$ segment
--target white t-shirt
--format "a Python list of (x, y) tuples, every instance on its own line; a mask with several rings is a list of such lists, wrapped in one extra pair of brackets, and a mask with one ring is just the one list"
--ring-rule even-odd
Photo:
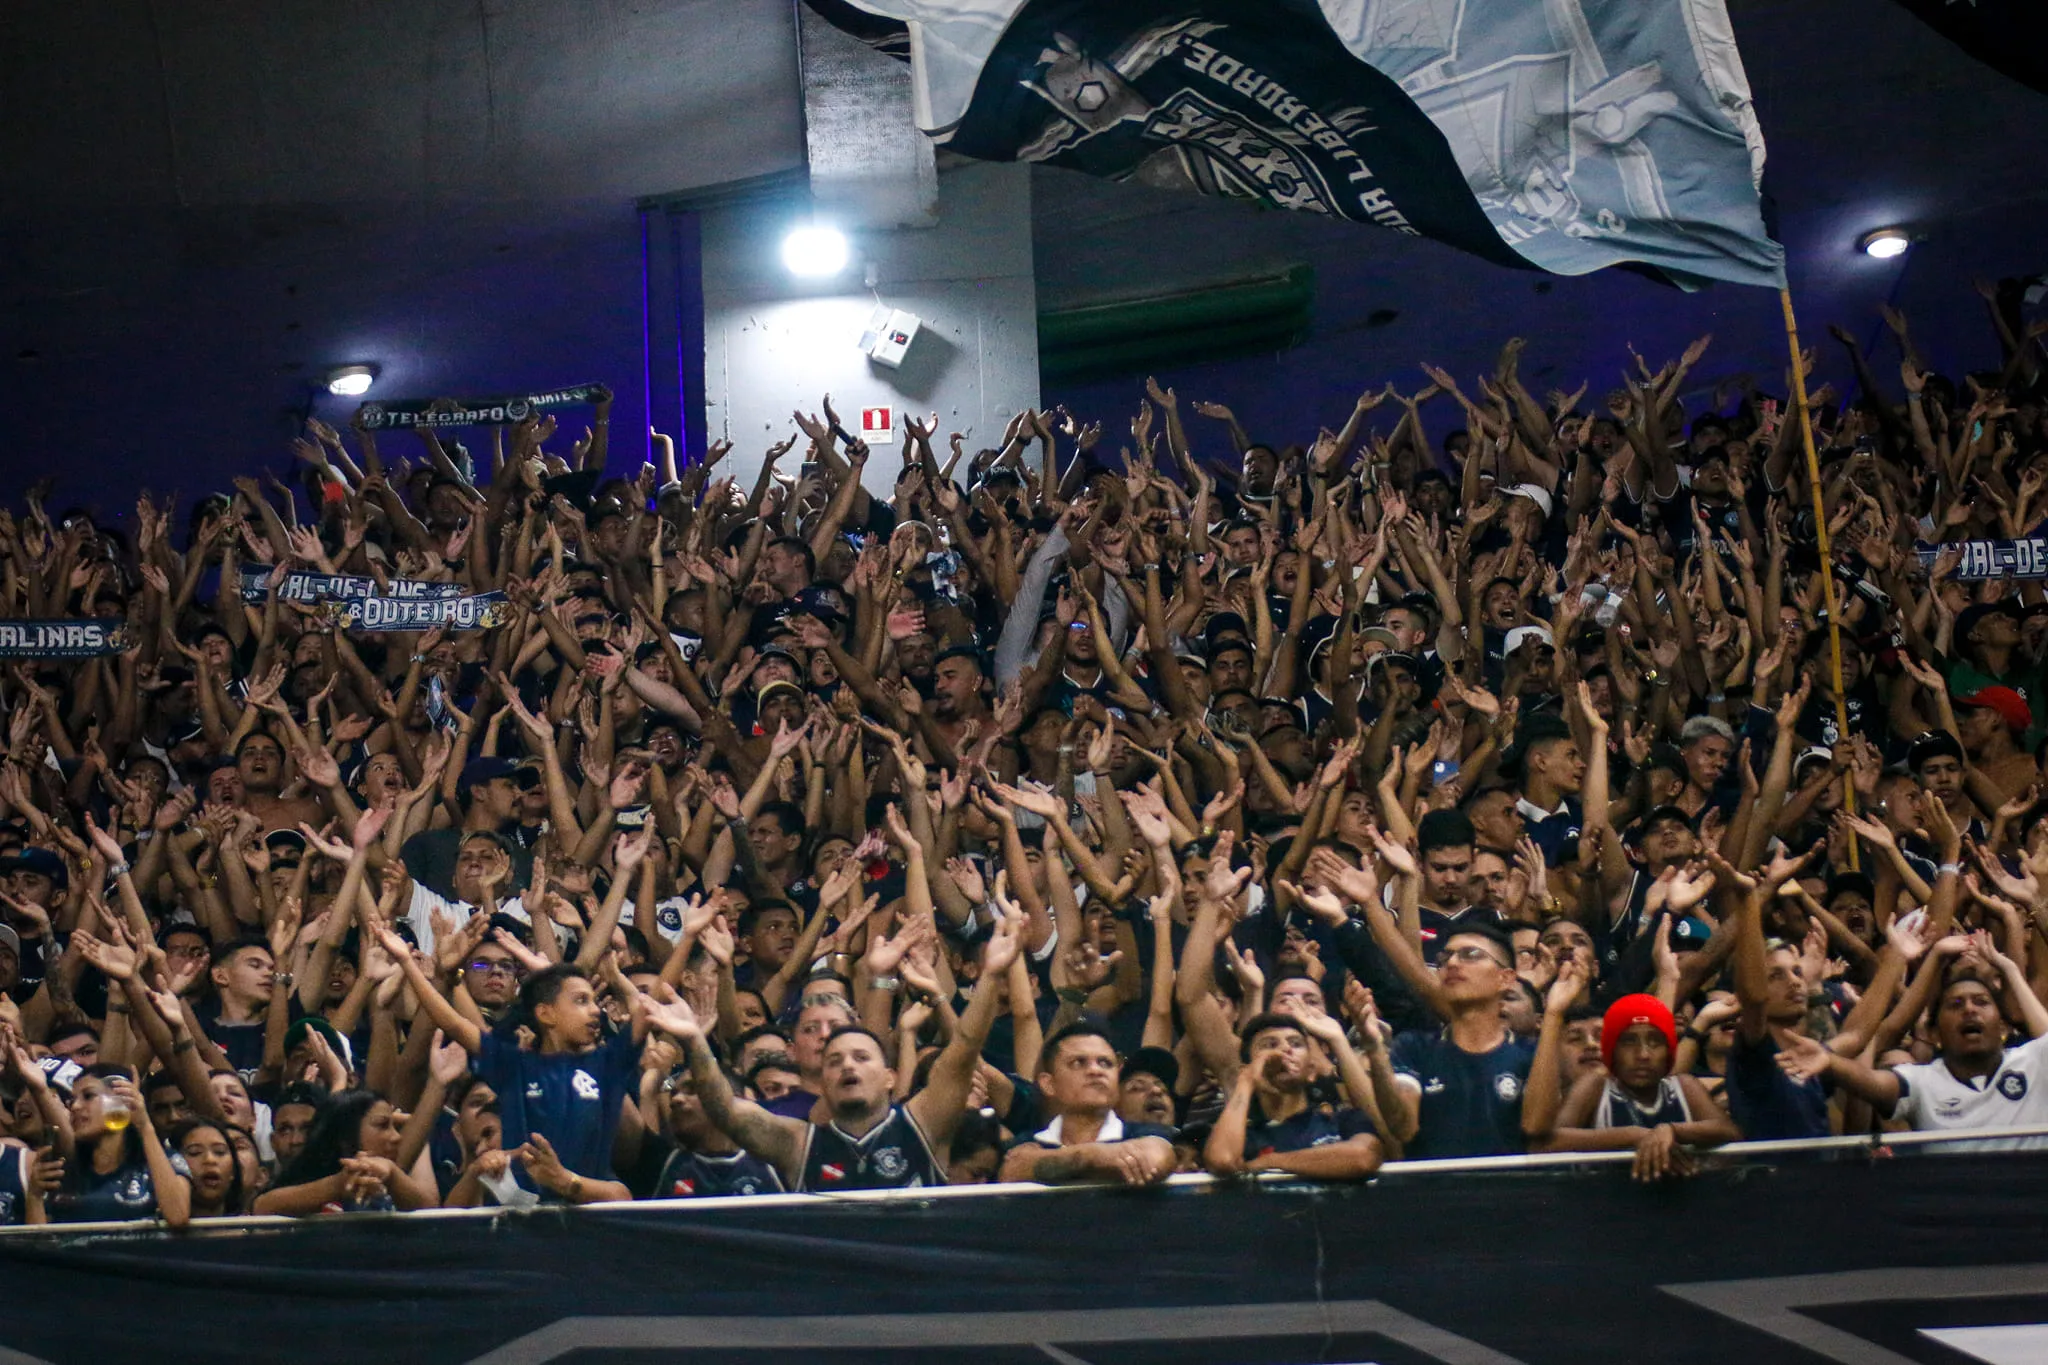
[[(423, 952), (431, 958), (435, 951), (434, 915), (437, 911), (449, 919), (458, 930), (477, 913), (477, 908), (468, 902), (448, 900), (415, 880), (412, 889), (412, 895), (405, 917), (413, 929), (415, 937)], [(498, 911), (530, 926), (531, 920), (519, 897), (499, 902)]]
[[(2000, 1065), (1992, 1074), (1969, 1081), (1958, 1078), (1940, 1058), (1928, 1063), (1892, 1066), (1901, 1083), (1901, 1097), (1893, 1116), (1907, 1121), (1916, 1132), (2014, 1127), (2048, 1126), (2048, 1039), (2035, 1039), (2006, 1049)], [(2048, 1137), (1979, 1140), (1965, 1144), (1938, 1144), (1936, 1149), (1981, 1151), (2048, 1150)]]

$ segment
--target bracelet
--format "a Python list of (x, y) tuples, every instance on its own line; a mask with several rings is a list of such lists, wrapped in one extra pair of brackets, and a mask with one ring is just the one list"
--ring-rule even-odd
[(1710, 704), (1721, 704), (1726, 702), (1727, 698), (1725, 692), (1713, 692), (1706, 694), (1704, 700)]
[(1056, 994), (1060, 1000), (1067, 1003), (1078, 1004), (1084, 1003), (1087, 997), (1087, 992), (1079, 988), (1073, 987), (1066, 987), (1057, 989)]
[(579, 1202), (582, 1189), (581, 1176), (572, 1174), (569, 1190), (568, 1197), (571, 1202)]
[(898, 991), (903, 984), (899, 976), (877, 976), (870, 979), (870, 985), (874, 988), (892, 994)]
[(112, 878), (117, 878), (126, 875), (130, 872), (131, 866), (128, 862), (123, 861), (110, 865), (107, 871), (107, 875)]
[(123, 1005), (115, 1005), (110, 1002), (108, 1009), (109, 1015), (127, 1015), (131, 1013), (130, 1007)]
[(188, 1036), (179, 1039), (174, 1043), (173, 1052), (179, 1053), (196, 1050), (196, 1040)]
[(1958, 874), (1960, 870), (1960, 866), (1959, 862), (1944, 862), (1938, 866), (1938, 875)]

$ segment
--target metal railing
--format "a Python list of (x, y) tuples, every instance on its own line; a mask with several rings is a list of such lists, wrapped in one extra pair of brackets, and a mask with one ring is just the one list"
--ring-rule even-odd
[[(526, 1211), (495, 1207), (350, 1214), (349, 1219), (490, 1221), (523, 1217), (629, 1216), (636, 1211), (713, 1210), (736, 1206), (758, 1209), (782, 1206), (888, 1203), (922, 1204), (933, 1201), (1003, 1197), (1050, 1197), (1107, 1187), (1085, 1184), (1059, 1186), (1013, 1183), (825, 1193), (795, 1193), (621, 1202), (582, 1206), (546, 1205)], [(2048, 1152), (2048, 1126), (1905, 1132), (1806, 1139), (1737, 1142), (1695, 1153), (1712, 1170), (1765, 1159), (1801, 1156), (1889, 1155), (1894, 1149), (1934, 1156), (2003, 1154), (2006, 1150), (1985, 1145), (2037, 1138)], [(1600, 1152), (1566, 1152), (1389, 1162), (1367, 1183), (1458, 1175), (1553, 1171), (1629, 1165), (1635, 1159), (1632, 1150)], [(140, 1232), (163, 1227), (157, 1219), (110, 1222), (68, 1223), (0, 1228), (0, 1238)], [(1244, 1183), (1299, 1186), (1323, 1183), (1279, 1172), (1260, 1172), (1236, 1177), (1217, 1177), (1202, 1173), (1174, 1175), (1163, 1184), (1174, 1191), (1196, 1191)], [(179, 1235), (288, 1227), (308, 1220), (274, 1215), (246, 1215), (195, 1221)]]

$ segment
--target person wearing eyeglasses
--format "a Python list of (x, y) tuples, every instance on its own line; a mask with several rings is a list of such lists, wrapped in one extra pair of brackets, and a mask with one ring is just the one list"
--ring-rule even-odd
[(495, 942), (486, 940), (464, 957), (462, 964), (462, 982), (486, 1020), (495, 1025), (516, 1001), (523, 976), (521, 964), (507, 949)]
[(1551, 988), (1551, 997), (1566, 996), (1547, 1016), (1538, 1043), (1515, 1037), (1504, 1020), (1502, 1004), (1515, 979), (1513, 944), (1504, 932), (1477, 924), (1451, 933), (1438, 956), (1435, 1002), (1447, 1021), (1440, 1030), (1411, 1030), (1396, 1037), (1390, 1054), (1395, 1083), (1381, 1099), (1384, 1119), (1410, 1159), (1504, 1155), (1526, 1151), (1530, 1137), (1547, 1132), (1553, 1122), (1560, 1092), (1558, 1063), (1563, 1007), (1584, 982), (1577, 960), (1566, 960)]

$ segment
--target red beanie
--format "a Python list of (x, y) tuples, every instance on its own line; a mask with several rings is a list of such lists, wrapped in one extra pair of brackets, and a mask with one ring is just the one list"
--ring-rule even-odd
[(1603, 1063), (1612, 1069), (1614, 1051), (1621, 1034), (1633, 1024), (1651, 1023), (1663, 1034), (1675, 1058), (1677, 1038), (1674, 1018), (1670, 1010), (1655, 996), (1638, 993), (1621, 997), (1609, 1007), (1604, 1017), (1601, 1039), (1601, 1055)]

